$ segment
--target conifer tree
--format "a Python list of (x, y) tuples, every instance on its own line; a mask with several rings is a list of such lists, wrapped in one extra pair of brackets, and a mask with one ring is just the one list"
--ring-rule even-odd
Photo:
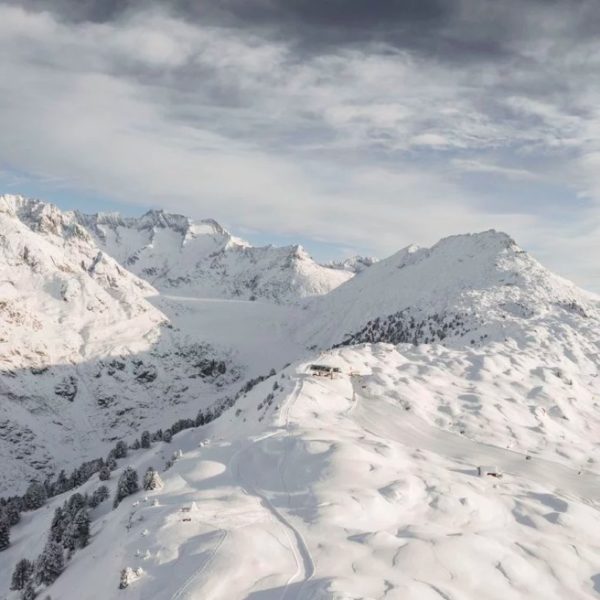
[(88, 504), (91, 509), (96, 508), (98, 505), (109, 497), (109, 491), (106, 485), (102, 485), (93, 492)]
[(34, 570), (34, 566), (32, 562), (24, 558), (17, 563), (13, 572), (11, 582), (11, 590), (19, 591), (24, 589), (30, 580)]
[(9, 500), (0, 510), (0, 520), (3, 520), (7, 522), (9, 526), (13, 526), (19, 523), (20, 519), (20, 513), (15, 502)]
[(75, 517), (75, 516), (85, 505), (85, 499), (80, 493), (76, 493), (69, 497), (68, 504), (68, 511), (71, 518)]
[(0, 552), (8, 548), (10, 544), (10, 530), (8, 522), (3, 519), (0, 522)]
[(138, 491), (139, 490), (138, 477), (137, 471), (131, 467), (127, 467), (123, 472), (119, 478), (115, 497), (113, 507), (116, 508), (123, 498)]
[(63, 546), (53, 541), (49, 541), (38, 558), (35, 571), (36, 581), (41, 584), (50, 585), (55, 581), (64, 569), (64, 561)]
[(62, 539), (62, 544), (63, 548), (69, 551), (69, 558), (74, 551), (75, 551), (77, 543), (77, 537), (74, 524), (73, 522), (69, 522), (63, 534)]
[(105, 465), (99, 471), (99, 480), (101, 481), (105, 481), (111, 478), (110, 477), (111, 470), (109, 466)]
[(151, 491), (157, 489), (163, 488), (163, 483), (157, 471), (152, 467), (148, 467), (148, 468), (144, 476), (143, 485), (144, 490)]
[(150, 435), (149, 431), (146, 430), (142, 432), (141, 437), (141, 447), (146, 449), (151, 447), (150, 446)]
[(84, 508), (76, 515), (74, 522), (74, 529), (76, 536), (76, 540), (78, 548), (82, 548), (88, 545), (90, 536), (90, 519), (88, 511)]
[(26, 510), (34, 510), (44, 505), (47, 499), (47, 493), (45, 487), (41, 484), (37, 482), (33, 482), (28, 488), (23, 497), (24, 506)]
[(64, 534), (68, 526), (69, 522), (68, 514), (64, 507), (56, 507), (50, 527), (49, 539), (55, 542), (62, 542)]
[(114, 449), (114, 457), (117, 459), (126, 457), (128, 452), (127, 446), (125, 442), (123, 441), (118, 441)]
[(29, 580), (26, 584), (20, 596), (21, 600), (34, 600), (37, 595), (36, 591), (35, 586), (32, 580)]

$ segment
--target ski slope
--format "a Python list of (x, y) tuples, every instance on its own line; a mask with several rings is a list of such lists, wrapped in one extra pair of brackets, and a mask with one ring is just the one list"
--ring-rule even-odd
[[(598, 444), (593, 433), (579, 435), (590, 444), (592, 461), (582, 469), (580, 463), (535, 442), (540, 433), (531, 431), (532, 451), (500, 441), (500, 427), (485, 441), (441, 427), (427, 416), (436, 412), (440, 402), (425, 394), (404, 394), (398, 383), (409, 364), (420, 369), (423, 382), (439, 374), (427, 361), (439, 354), (435, 348), (420, 348), (421, 359), (406, 348), (379, 344), (337, 349), (313, 358), (340, 367), (343, 374), (331, 380), (306, 374), (307, 362), (296, 363), (254, 388), (229, 411), (210, 425), (178, 434), (170, 445), (159, 443), (148, 452), (131, 455), (141, 473), (149, 463), (160, 468), (174, 451), (183, 453), (170, 469), (161, 473), (164, 489), (127, 497), (115, 511), (101, 505), (95, 516), (92, 545), (76, 554), (72, 563), (48, 592), (55, 598), (79, 600), (125, 598), (166, 600), (203, 599), (301, 600), (316, 599), (533, 599), (596, 598), (600, 592), (600, 475), (596, 466)], [(37, 545), (51, 511), (42, 508), (15, 529), (20, 535), (6, 554), (16, 558)], [(474, 395), (487, 396), (496, 383), (512, 378), (484, 361), (464, 384)], [(141, 566), (145, 573), (125, 590), (117, 590), (120, 568)], [(438, 357), (452, 373), (462, 353), (473, 354), (481, 351), (469, 349)], [(477, 477), (478, 465), (498, 466), (503, 477)], [(462, 391), (449, 383), (449, 394), (461, 395)], [(275, 386), (273, 403), (264, 401)], [(552, 393), (562, 394), (558, 378)]]

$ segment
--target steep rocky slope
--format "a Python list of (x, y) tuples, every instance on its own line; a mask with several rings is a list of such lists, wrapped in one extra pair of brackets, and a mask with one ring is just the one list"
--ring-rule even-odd
[(0, 447), (3, 457), (1, 489), (25, 488), (30, 477), (38, 477), (104, 454), (110, 443), (148, 427), (161, 427), (166, 420), (165, 411), (169, 412), (168, 422), (195, 412), (199, 406), (209, 404), (244, 374), (244, 367), (234, 359), (232, 348), (172, 326), (167, 316), (147, 300), (158, 293), (148, 283), (132, 274), (101, 250), (84, 228), (51, 205), (4, 197), (0, 201)]

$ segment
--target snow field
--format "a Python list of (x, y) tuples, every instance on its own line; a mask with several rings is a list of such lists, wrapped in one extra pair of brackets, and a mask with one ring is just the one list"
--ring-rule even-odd
[[(404, 409), (404, 394), (396, 390), (398, 367), (402, 374), (410, 355), (383, 344), (342, 349), (318, 357), (318, 361), (340, 366), (344, 373), (334, 380), (306, 375), (305, 364), (296, 364), (275, 377), (283, 386), (266, 412), (255, 408), (272, 386), (273, 377), (256, 387), (233, 409), (207, 427), (179, 433), (170, 446), (162, 444), (143, 455), (141, 467), (178, 448), (184, 453), (162, 476), (166, 487), (149, 495), (146, 503), (141, 491), (95, 521), (93, 544), (75, 555), (74, 561), (49, 591), (56, 597), (70, 599), (77, 580), (91, 569), (99, 574), (88, 595), (79, 589), (77, 598), (145, 598), (168, 599), (196, 598), (307, 599), (410, 598), (556, 599), (597, 597), (598, 561), (600, 554), (599, 476), (590, 470), (580, 475), (568, 459), (552, 452), (527, 460), (520, 451), (452, 431), (440, 428), (426, 416), (435, 411), (436, 395), (412, 398), (411, 410)], [(143, 567), (145, 574), (125, 590), (117, 590), (118, 574), (123, 566)], [(478, 464), (497, 464), (503, 471), (502, 479), (477, 476)], [(465, 358), (454, 355), (449, 362), (461, 369)]]

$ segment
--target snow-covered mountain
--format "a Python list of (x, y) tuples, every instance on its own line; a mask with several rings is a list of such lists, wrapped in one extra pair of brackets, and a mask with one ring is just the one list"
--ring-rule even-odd
[[(48, 534), (53, 511), (77, 490), (92, 495), (102, 483), (109, 488), (110, 501), (88, 506), (92, 522), (90, 546), (76, 548), (59, 577), (42, 590), (56, 600), (185, 599), (317, 600), (483, 598), (491, 600), (593, 598), (600, 594), (600, 443), (600, 299), (549, 272), (505, 234), (493, 231), (447, 238), (428, 249), (411, 246), (364, 269), (323, 269), (307, 258), (282, 259), (289, 249), (249, 248), (210, 221), (197, 223), (155, 211), (137, 219), (64, 213), (49, 205), (6, 196), (0, 203), (2, 368), (0, 375), (0, 438), (4, 489), (22, 493), (25, 480), (39, 471), (75, 466), (75, 452), (83, 459), (106, 455), (107, 447), (204, 411), (220, 418), (190, 422), (170, 442), (157, 439), (119, 460), (106, 482), (95, 474), (83, 486), (49, 500), (47, 507), (23, 513), (21, 522), (10, 529), (10, 547), (0, 552), (0, 597), (16, 600), (20, 592), (8, 590), (13, 567), (20, 558), (36, 559)], [(114, 510), (111, 503), (128, 464), (142, 475), (150, 465), (157, 469), (164, 485), (124, 497)], [(339, 368), (332, 379), (311, 375), (311, 362)], [(263, 273), (255, 287), (243, 284), (244, 270)], [(331, 291), (295, 302), (320, 291), (320, 272)], [(334, 288), (331, 270), (348, 280)], [(300, 285), (299, 264), (310, 267)]]
[(60, 450), (67, 437), (72, 437), (80, 452), (85, 455), (85, 436), (91, 433), (92, 426), (81, 426), (91, 418), (88, 407), (82, 408), (87, 392), (80, 371), (93, 357), (137, 353), (148, 350), (160, 335), (160, 326), (167, 319), (144, 298), (155, 291), (146, 283), (125, 270), (96, 247), (82, 228), (64, 223), (61, 214), (49, 205), (33, 206), (16, 198), (2, 198), (0, 202), (0, 332), (1, 362), (0, 443), (3, 459), (2, 487), (6, 489), (14, 485), (23, 485), (25, 475), (31, 476), (40, 468), (55, 468), (59, 466), (52, 457), (65, 455)]
[(180, 215), (153, 210), (138, 218), (127, 218), (115, 213), (84, 214), (77, 211), (61, 211), (51, 204), (18, 196), (0, 196), (0, 203), (25, 225), (38, 233), (64, 237), (69, 240), (74, 236), (79, 236), (163, 293), (195, 297), (253, 300), (262, 299), (283, 303), (326, 293), (350, 278), (357, 269), (323, 266), (315, 262), (300, 245), (281, 247), (254, 247), (234, 236), (212, 219), (196, 221)]
[(347, 271), (355, 274), (374, 264), (377, 260), (376, 258), (356, 255), (345, 259), (337, 261), (331, 261), (325, 264), (326, 267)]
[[(145, 428), (158, 428), (179, 418), (187, 417), (241, 386), (241, 379), (282, 364), (289, 357), (283, 352), (264, 354), (268, 363), (253, 359), (249, 350), (230, 340), (220, 327), (236, 326), (258, 339), (269, 339), (272, 323), (265, 324), (265, 306), (238, 306), (225, 325), (211, 306), (178, 304), (157, 297), (158, 292), (148, 283), (128, 271), (96, 245), (96, 241), (71, 213), (63, 213), (52, 205), (4, 195), (0, 200), (0, 446), (3, 459), (0, 490), (23, 490), (30, 480), (105, 454), (115, 440), (131, 436)], [(285, 309), (272, 310), (284, 319)]]
[(300, 245), (284, 247), (254, 247), (232, 235), (215, 221), (210, 219), (195, 222), (188, 218), (159, 211), (150, 211), (139, 218), (124, 218), (117, 214), (75, 215), (77, 222), (93, 235), (97, 244), (131, 271), (149, 282), (163, 293), (198, 297), (237, 298), (246, 300), (265, 299), (277, 302), (290, 302), (302, 298), (326, 293), (351, 277), (353, 272), (318, 265)]
[(502, 340), (526, 331), (533, 335), (536, 327), (575, 322), (583, 327), (588, 317), (597, 322), (600, 299), (548, 271), (504, 233), (488, 231), (481, 233), (447, 237), (429, 249), (410, 246), (364, 270), (329, 294), (311, 302), (308, 330), (312, 332), (311, 340), (323, 349), (336, 344), (381, 341), (395, 343), (408, 342), (428, 343), (441, 341), (445, 344), (463, 345)]

